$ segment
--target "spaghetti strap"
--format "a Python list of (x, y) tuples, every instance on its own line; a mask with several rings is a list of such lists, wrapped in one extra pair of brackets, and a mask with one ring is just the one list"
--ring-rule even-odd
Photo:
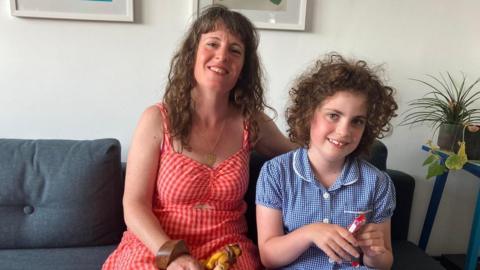
[(250, 123), (246, 120), (244, 120), (243, 123), (243, 141), (242, 148), (248, 151), (249, 151), (251, 146), (250, 145)]
[(162, 115), (163, 122), (164, 136), (162, 143), (162, 153), (164, 149), (170, 151), (172, 148), (172, 143), (169, 130), (168, 121), (168, 113), (165, 107), (162, 103), (156, 103), (155, 105), (160, 111)]

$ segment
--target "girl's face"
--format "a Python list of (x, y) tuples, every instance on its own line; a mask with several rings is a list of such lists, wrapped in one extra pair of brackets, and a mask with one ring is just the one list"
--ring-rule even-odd
[(196, 82), (196, 87), (204, 90), (228, 92), (235, 86), (242, 69), (244, 63), (245, 47), (242, 41), (235, 35), (229, 32), (223, 24), (219, 24), (216, 30), (201, 35), (198, 47), (196, 54), (196, 58), (194, 68), (194, 75)]
[(343, 164), (345, 158), (356, 149), (362, 137), (366, 125), (367, 115), (367, 100), (365, 95), (349, 91), (340, 91), (332, 96), (325, 99), (320, 106), (316, 108), (310, 124), (310, 146), (308, 151), (312, 158), (316, 159), (320, 159), (328, 163), (333, 163), (339, 165)]

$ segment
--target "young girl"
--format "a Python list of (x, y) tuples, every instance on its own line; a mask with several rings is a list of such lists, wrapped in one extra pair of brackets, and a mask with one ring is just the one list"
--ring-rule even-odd
[[(352, 267), (352, 259), (360, 259), (363, 263), (360, 269), (389, 269), (393, 261), (390, 234), (390, 221), (395, 205), (395, 191), (389, 176), (358, 157), (367, 152), (376, 137), (381, 138), (391, 127), (389, 123), (397, 107), (391, 87), (385, 86), (364, 61), (351, 62), (336, 54), (331, 54), (324, 60), (319, 60), (313, 68), (298, 79), (296, 86), (290, 92), (292, 104), (287, 110), (287, 118), (290, 139), (303, 147), (272, 159), (263, 166), (257, 185), (257, 213), (258, 241), (262, 263), (266, 268), (283, 269), (346, 269)], [(365, 214), (367, 222), (355, 235), (349, 232), (348, 227), (359, 214)]]

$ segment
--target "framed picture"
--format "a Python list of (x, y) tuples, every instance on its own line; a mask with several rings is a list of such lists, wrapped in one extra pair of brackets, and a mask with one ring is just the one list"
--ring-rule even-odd
[(269, 29), (292, 30), (302, 31), (305, 30), (305, 23), (307, 0), (193, 0), (193, 7), (195, 15), (197, 15), (206, 7), (213, 4), (223, 5), (233, 10), (240, 12), (250, 19), (258, 29)]
[(85, 20), (108, 21), (116, 21), (133, 22), (133, 0), (10, 0), (11, 13), (13, 16), (43, 18), (64, 19)]

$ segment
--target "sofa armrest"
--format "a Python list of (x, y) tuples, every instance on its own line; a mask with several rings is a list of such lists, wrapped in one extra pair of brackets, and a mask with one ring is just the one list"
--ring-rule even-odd
[(413, 177), (405, 173), (400, 171), (387, 169), (386, 171), (392, 180), (395, 187), (396, 193), (396, 208), (392, 217), (391, 223), (392, 225), (392, 240), (406, 240), (408, 236), (409, 225), (413, 196), (415, 185), (415, 181)]

